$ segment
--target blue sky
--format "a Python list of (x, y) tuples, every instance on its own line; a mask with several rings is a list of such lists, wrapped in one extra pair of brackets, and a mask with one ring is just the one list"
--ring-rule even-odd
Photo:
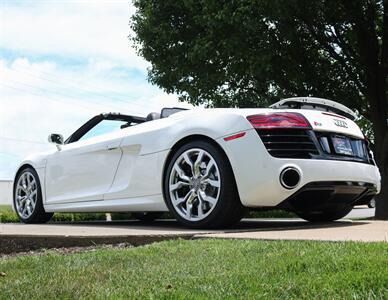
[(98, 113), (110, 111), (140, 115), (144, 115), (152, 111), (158, 111), (165, 106), (178, 106), (189, 107), (184, 103), (177, 103), (176, 95), (168, 95), (148, 82), (146, 76), (149, 64), (137, 55), (128, 38), (130, 34), (129, 21), (135, 9), (130, 1), (113, 0), (77, 1), (39, 0), (31, 1), (8, 1), (0, 0), (0, 179), (11, 179), (16, 167), (26, 155), (53, 147), (47, 143), (47, 135), (54, 132), (67, 136), (88, 119)]

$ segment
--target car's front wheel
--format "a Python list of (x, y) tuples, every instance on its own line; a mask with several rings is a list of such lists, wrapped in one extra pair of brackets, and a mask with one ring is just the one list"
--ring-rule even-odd
[(18, 175), (16, 179), (16, 183), (14, 189), (14, 208), (20, 220), (24, 223), (32, 224), (33, 223), (44, 223), (50, 220), (54, 213), (46, 213), (43, 206), (41, 187), (38, 175), (33, 168), (26, 168)]
[(237, 189), (232, 170), (224, 153), (211, 143), (204, 141), (194, 141), (186, 144), (176, 151), (169, 163), (164, 181), (164, 189), (167, 205), (179, 222), (189, 227), (196, 228), (207, 228), (222, 227), (234, 224), (243, 218), (244, 209), (239, 199)]

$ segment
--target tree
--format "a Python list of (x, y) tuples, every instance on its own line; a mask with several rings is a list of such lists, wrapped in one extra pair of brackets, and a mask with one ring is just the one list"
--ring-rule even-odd
[(375, 157), (382, 176), (382, 192), (377, 204), (377, 217), (388, 219), (388, 7), (388, 0), (231, 0), (227, 1), (203, 0), (163, 0), (135, 0), (136, 12), (130, 25), (136, 34), (133, 39), (140, 54), (153, 65), (149, 70), (149, 80), (169, 93), (177, 93), (182, 100), (214, 107), (252, 107), (265, 105), (286, 97), (295, 96), (314, 96), (331, 99), (340, 102), (357, 111), (372, 123)]

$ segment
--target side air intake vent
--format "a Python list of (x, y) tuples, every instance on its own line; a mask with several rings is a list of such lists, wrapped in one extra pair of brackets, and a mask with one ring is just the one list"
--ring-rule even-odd
[(259, 129), (257, 131), (263, 142), (266, 148), (271, 155), (278, 158), (311, 158), (312, 155), (318, 155), (319, 151), (312, 140), (307, 130), (293, 129), (268, 129), (270, 130)]

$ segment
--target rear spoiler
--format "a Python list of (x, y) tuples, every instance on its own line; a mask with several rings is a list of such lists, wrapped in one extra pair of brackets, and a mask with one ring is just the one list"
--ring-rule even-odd
[(299, 109), (314, 109), (331, 112), (344, 116), (354, 121), (357, 117), (357, 114), (347, 107), (339, 103), (330, 100), (318, 98), (308, 97), (296, 97), (284, 99), (271, 105), (270, 107), (276, 109), (286, 108)]

